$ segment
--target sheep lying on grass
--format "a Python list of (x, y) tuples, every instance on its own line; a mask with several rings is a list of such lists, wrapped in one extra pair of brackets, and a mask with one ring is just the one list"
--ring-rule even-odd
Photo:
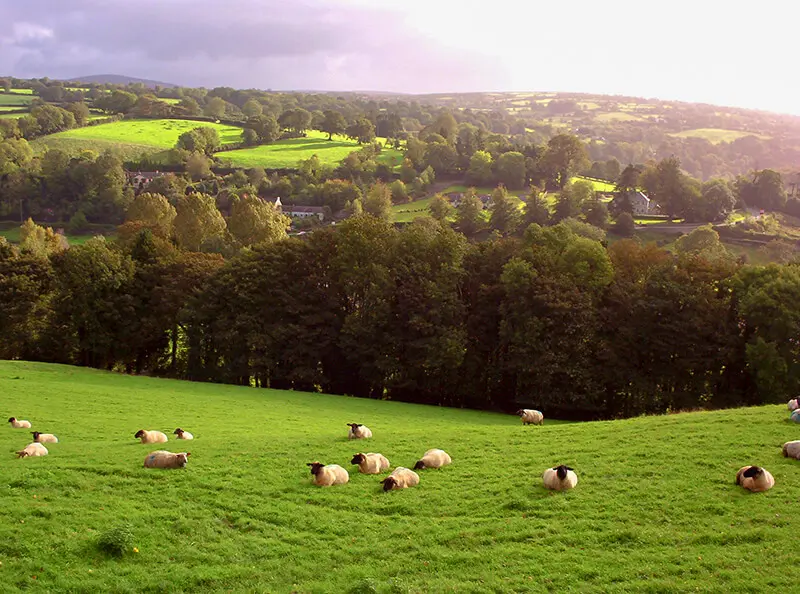
[(348, 439), (356, 439), (371, 438), (372, 434), (371, 430), (363, 424), (353, 423), (347, 423), (350, 428), (348, 435)]
[(800, 408), (800, 397), (789, 400), (787, 405), (789, 412), (794, 411)]
[(16, 452), (18, 458), (31, 457), (35, 457), (44, 456), (48, 455), (48, 451), (45, 446), (39, 443), (34, 442), (25, 447), (23, 450)]
[(348, 483), (349, 479), (349, 475), (347, 471), (339, 465), (333, 464), (327, 465), (317, 462), (307, 463), (307, 466), (311, 467), (312, 480), (313, 484), (320, 486), (329, 486)]
[(11, 425), (12, 428), (31, 428), (31, 423), (26, 420), (19, 420), (14, 417), (9, 417), (8, 421)]
[(430, 468), (438, 469), (439, 468), (446, 465), (451, 464), (452, 461), (450, 456), (444, 451), (440, 449), (433, 449), (426, 451), (422, 458), (415, 463), (414, 470)]
[(350, 463), (359, 465), (359, 472), (366, 474), (378, 474), (389, 468), (390, 464), (386, 457), (379, 453), (356, 453)]
[(43, 443), (58, 443), (58, 439), (55, 435), (51, 434), (47, 434), (38, 432), (39, 431), (33, 431), (32, 434), (34, 442)]
[(161, 450), (152, 452), (144, 459), (144, 468), (160, 468), (167, 469), (184, 468), (188, 460), (189, 452), (175, 453)]
[(404, 467), (397, 467), (389, 476), (381, 481), (383, 486), (384, 491), (403, 489), (420, 484), (419, 483), (419, 475), (414, 471)]
[(141, 429), (135, 433), (134, 437), (140, 439), (142, 444), (163, 443), (168, 441), (167, 435), (162, 432), (158, 431), (150, 431)]
[(535, 425), (543, 425), (543, 415), (540, 411), (531, 409), (519, 409), (516, 414), (521, 418), (524, 425), (534, 424)]
[(178, 439), (189, 440), (193, 440), (193, 435), (190, 433), (180, 428), (176, 428), (174, 432)]
[(800, 407), (792, 412), (790, 418), (793, 422), (800, 423)]
[(785, 442), (782, 447), (782, 452), (784, 457), (790, 457), (796, 459), (800, 459), (800, 440)]
[(740, 485), (744, 488), (752, 492), (761, 492), (769, 490), (773, 487), (775, 482), (773, 476), (765, 469), (758, 466), (744, 466), (737, 472), (735, 484)]
[(554, 490), (566, 490), (574, 488), (577, 484), (578, 478), (573, 469), (565, 465), (549, 468), (543, 473), (542, 478), (544, 486), (549, 489)]

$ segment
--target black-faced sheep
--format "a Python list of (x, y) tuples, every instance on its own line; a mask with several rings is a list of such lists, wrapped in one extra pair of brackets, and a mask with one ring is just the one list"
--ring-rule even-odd
[(348, 439), (356, 439), (371, 438), (372, 434), (371, 430), (363, 424), (353, 423), (349, 423), (347, 424), (350, 428), (348, 432)]
[(426, 451), (422, 458), (415, 463), (414, 470), (418, 470), (422, 469), (431, 468), (437, 469), (443, 466), (450, 464), (452, 461), (450, 456), (444, 451), (440, 449), (432, 449), (427, 451)]
[(358, 453), (353, 456), (350, 464), (357, 464), (359, 467), (359, 471), (364, 474), (378, 474), (388, 469), (390, 465), (389, 461), (386, 457), (379, 453)]
[(176, 428), (174, 432), (178, 439), (189, 440), (193, 440), (193, 435), (190, 433), (180, 428)]
[(141, 440), (141, 444), (163, 443), (168, 441), (167, 435), (162, 432), (158, 431), (150, 431), (141, 429), (135, 433), (134, 437)]
[(33, 431), (32, 434), (34, 442), (43, 443), (58, 443), (58, 439), (55, 435), (51, 434), (47, 434), (38, 432), (39, 431)]
[(10, 417), (8, 420), (12, 428), (31, 428), (31, 423), (26, 420), (19, 420), (14, 417)]
[(535, 425), (543, 425), (544, 418), (542, 413), (540, 411), (531, 409), (519, 409), (516, 414), (521, 418), (524, 425), (534, 424)]
[(773, 487), (775, 482), (773, 476), (765, 469), (758, 466), (744, 466), (737, 472), (735, 484), (740, 485), (744, 488), (752, 492), (761, 492), (769, 490)]
[(307, 466), (311, 467), (312, 480), (313, 484), (320, 486), (329, 486), (348, 483), (349, 479), (349, 475), (347, 471), (339, 465), (333, 464), (327, 465), (317, 462), (307, 463)]
[(384, 491), (403, 489), (420, 484), (419, 483), (419, 475), (414, 471), (404, 467), (397, 467), (390, 475), (381, 481), (383, 486)]
[(554, 490), (566, 490), (574, 488), (578, 482), (578, 478), (573, 469), (565, 465), (549, 468), (543, 473), (542, 478), (543, 483), (546, 488)]

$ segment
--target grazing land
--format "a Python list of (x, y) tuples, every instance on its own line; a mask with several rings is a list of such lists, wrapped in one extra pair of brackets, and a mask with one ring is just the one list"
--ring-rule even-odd
[(0, 106), (15, 106), (19, 108), (28, 106), (33, 101), (33, 96), (31, 95), (20, 94), (12, 92), (13, 93), (0, 93)]
[[(228, 161), (235, 166), (243, 167), (284, 168), (288, 169), (297, 167), (299, 161), (308, 159), (316, 154), (322, 164), (329, 165), (336, 165), (351, 153), (362, 148), (357, 142), (338, 135), (329, 142), (327, 134), (317, 131), (308, 131), (305, 138), (286, 139), (265, 145), (217, 153), (218, 158)], [(394, 167), (402, 163), (402, 153), (394, 149), (384, 148), (378, 160)]]
[[(124, 376), (81, 368), (19, 362), (0, 362), (0, 386), (6, 415), (32, 420), (34, 429), (60, 436), (47, 457), (18, 460), (12, 454), (31, 440), (26, 430), (0, 429), (0, 495), (0, 560), (4, 591), (99, 591), (442, 592), (579, 591), (594, 592), (665, 591), (794, 591), (796, 576), (791, 570), (800, 518), (792, 510), (800, 494), (800, 462), (781, 457), (779, 445), (798, 436), (784, 405), (590, 423), (545, 422), (544, 427), (525, 427), (511, 415), (312, 394)], [(310, 485), (307, 461), (338, 463), (352, 471), (349, 459), (360, 450), (383, 452), (394, 465), (411, 465), (429, 447), (442, 447), (454, 457), (452, 467), (421, 472), (421, 485), (404, 491), (381, 492), (378, 477), (351, 473), (348, 485), (322, 489)], [(144, 456), (159, 446), (141, 445), (132, 436), (140, 428), (172, 432), (178, 425), (195, 434), (194, 442), (168, 442), (166, 450), (192, 452), (186, 469), (170, 471), (142, 469)], [(767, 493), (751, 494), (732, 484), (737, 468), (752, 463), (763, 465), (775, 476), (776, 486)], [(580, 482), (574, 491), (554, 494), (541, 487), (541, 471), (562, 462), (575, 468)], [(117, 537), (123, 555), (110, 556), (97, 545), (113, 528), (129, 528), (131, 537)], [(365, 444), (346, 441), (346, 422), (368, 423), (376, 436)]]
[(143, 154), (152, 154), (173, 148), (181, 134), (197, 127), (205, 126), (217, 129), (223, 144), (233, 144), (241, 141), (242, 128), (206, 122), (183, 120), (159, 119), (157, 120), (125, 120), (73, 129), (40, 138), (31, 143), (36, 152), (42, 152), (48, 148), (57, 148), (72, 154), (88, 149), (100, 152), (111, 149), (126, 158), (139, 157)]
[(707, 140), (713, 144), (719, 144), (724, 142), (729, 143), (741, 138), (752, 136), (762, 140), (769, 140), (770, 136), (739, 130), (731, 130), (712, 128), (700, 128), (672, 134), (670, 136), (681, 138), (702, 138)]

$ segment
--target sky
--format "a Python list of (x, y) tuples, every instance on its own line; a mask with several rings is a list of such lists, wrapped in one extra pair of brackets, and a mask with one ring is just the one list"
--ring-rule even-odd
[(652, 2), (622, 0), (125, 0), (0, 0), (0, 76), (70, 78), (96, 74), (118, 74), (191, 86), (334, 91), (362, 90), (417, 93), (487, 91), (553, 91), (616, 94), (754, 108), (800, 115), (800, 83), (793, 58), (800, 53), (797, 34), (800, 29), (800, 3), (787, 0), (690, 0)]

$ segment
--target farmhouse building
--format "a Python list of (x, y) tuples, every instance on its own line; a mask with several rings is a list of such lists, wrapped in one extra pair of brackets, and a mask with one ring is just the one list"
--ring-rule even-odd
[(642, 216), (659, 214), (657, 205), (641, 191), (637, 191), (633, 192), (628, 192), (627, 197), (631, 205), (633, 214), (635, 216)]
[(325, 209), (321, 207), (290, 205), (284, 207), (279, 196), (275, 201), (275, 207), (281, 212), (294, 219), (303, 219), (316, 216), (321, 223), (324, 219), (324, 215)]
[(145, 172), (138, 171), (136, 172), (126, 172), (129, 182), (137, 192), (145, 187), (156, 178), (164, 175), (164, 173), (159, 171), (149, 172), (145, 171)]

